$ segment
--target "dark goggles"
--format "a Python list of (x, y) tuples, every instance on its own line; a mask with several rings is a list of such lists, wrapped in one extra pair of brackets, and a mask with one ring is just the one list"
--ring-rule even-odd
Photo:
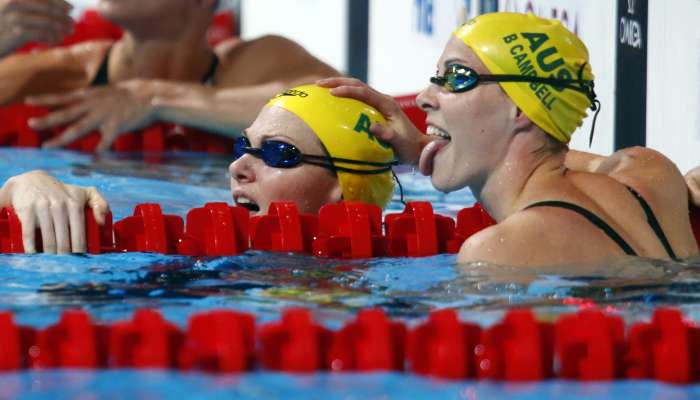
[[(251, 147), (251, 143), (247, 137), (242, 136), (235, 139), (234, 146), (234, 156), (236, 160), (245, 154), (249, 154), (262, 160), (266, 165), (276, 168), (293, 168), (298, 166), (303, 163), (319, 166), (335, 171), (359, 174), (379, 174), (390, 171), (392, 166), (399, 163), (396, 161), (385, 163), (362, 161), (331, 157), (320, 155), (312, 155), (304, 154), (292, 144), (280, 141), (272, 140), (263, 141), (260, 148)], [(359, 169), (337, 166), (336, 163), (340, 163), (373, 167), (373, 169)]]
[[(443, 76), (435, 76), (430, 78), (430, 82), (437, 85), (445, 87), (449, 91), (455, 93), (460, 93), (468, 91), (474, 88), (481, 82), (526, 82), (547, 84), (559, 89), (567, 88), (581, 92), (585, 94), (593, 101), (595, 95), (593, 91), (593, 82), (580, 79), (562, 79), (531, 76), (500, 74), (480, 74), (471, 68), (458, 64), (449, 64)], [(582, 66), (579, 75), (584, 70)]]

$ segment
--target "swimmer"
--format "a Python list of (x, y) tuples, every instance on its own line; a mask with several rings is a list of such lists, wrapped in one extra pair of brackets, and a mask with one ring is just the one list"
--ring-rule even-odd
[(95, 130), (101, 131), (101, 141), (97, 147), (98, 151), (108, 150), (120, 134), (140, 129), (158, 121), (181, 123), (229, 136), (238, 135), (241, 128), (249, 125), (268, 99), (286, 88), (312, 82), (319, 78), (340, 75), (335, 70), (314, 57), (296, 43), (278, 36), (267, 36), (248, 41), (226, 41), (214, 50), (207, 45), (206, 34), (217, 6), (218, 0), (100, 0), (97, 7), (102, 16), (124, 29), (124, 37), (117, 42), (94, 41), (32, 54), (12, 55), (0, 61), (0, 104), (25, 101), (31, 104), (51, 108), (49, 116), (29, 120), (30, 126), (38, 131), (67, 126), (62, 135), (45, 143), (46, 148), (65, 146)]
[[(234, 160), (229, 167), (232, 196), (236, 204), (246, 208), (254, 214), (265, 214), (273, 201), (294, 201), (301, 213), (317, 213), (321, 206), (343, 200), (361, 201), (383, 207), (390, 201), (395, 187), (391, 167), (396, 163), (390, 146), (376, 139), (368, 130), (372, 124), (385, 122), (380, 113), (359, 101), (332, 96), (329, 90), (313, 85), (306, 85), (285, 91), (269, 101), (252, 124), (236, 142), (234, 148)], [(90, 207), (100, 224), (104, 223), (105, 214), (109, 208), (103, 196), (94, 189), (64, 184), (43, 171), (34, 171), (9, 179), (0, 190), (0, 207), (13, 206), (23, 226), (23, 242), (26, 253), (35, 253), (34, 227), (41, 229), (43, 251), (47, 253), (86, 252), (83, 208)]]
[(458, 257), (459, 262), (485, 261), (502, 265), (535, 266), (580, 263), (599, 263), (628, 254), (660, 259), (681, 259), (699, 253), (689, 224), (687, 189), (682, 176), (674, 164), (655, 150), (638, 147), (621, 150), (608, 157), (568, 150), (569, 139), (590, 108), (597, 108), (593, 86), (593, 76), (585, 45), (557, 21), (524, 14), (494, 13), (477, 17), (454, 32), (437, 64), (437, 73), (417, 99), (418, 105), (427, 113), (428, 135), (424, 135), (410, 123), (394, 100), (353, 79), (332, 78), (318, 83), (332, 89), (333, 94), (357, 99), (375, 107), (386, 117), (388, 123), (375, 125), (370, 129), (376, 136), (391, 144), (403, 162), (417, 165), (439, 191), (448, 192), (467, 187), (498, 223), (472, 236), (463, 244)]
[(52, 44), (60, 42), (64, 37), (71, 33), (73, 23), (70, 14), (72, 7), (69, 3), (63, 0), (0, 0), (0, 58), (7, 56), (19, 48), (31, 42), (40, 42)]

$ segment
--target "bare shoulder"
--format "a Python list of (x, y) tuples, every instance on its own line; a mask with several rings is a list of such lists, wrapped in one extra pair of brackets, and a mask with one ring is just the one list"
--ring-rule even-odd
[[(660, 152), (649, 148), (637, 146), (619, 150), (603, 160), (600, 164), (595, 172), (606, 174), (616, 178), (622, 177), (643, 178), (665, 177), (678, 178), (682, 176), (676, 165), (668, 158)], [(653, 172), (654, 175), (650, 177)]]
[(223, 72), (227, 78), (242, 80), (239, 84), (254, 84), (274, 80), (287, 80), (292, 81), (297, 78), (305, 76), (314, 76), (317, 80), (324, 77), (340, 75), (337, 71), (312, 55), (298, 43), (284, 37), (276, 35), (267, 35), (252, 40), (242, 41), (225, 46), (217, 47), (216, 51), (221, 59)]
[(458, 258), (459, 263), (482, 261), (503, 265), (520, 266), (543, 265), (558, 261), (561, 244), (549, 238), (558, 234), (551, 229), (557, 225), (549, 224), (538, 216), (536, 212), (525, 211), (516, 213), (500, 223), (483, 230), (473, 235), (462, 245)]

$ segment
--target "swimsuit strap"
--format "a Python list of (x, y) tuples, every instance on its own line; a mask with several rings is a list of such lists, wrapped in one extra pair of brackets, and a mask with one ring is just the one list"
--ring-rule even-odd
[(215, 76), (220, 62), (218, 57), (214, 53), (213, 56), (212, 61), (207, 71), (201, 80), (201, 83), (208, 86), (212, 86), (216, 85), (216, 81)]
[(101, 64), (97, 74), (89, 86), (105, 86), (109, 84), (109, 60), (112, 47), (110, 46), (107, 50), (104, 58), (102, 64)]
[(668, 239), (660, 225), (648, 202), (636, 191), (632, 187), (626, 186), (628, 190), (635, 198), (639, 203), (646, 215), (648, 223), (662, 244), (670, 258), (677, 261), (678, 259)]
[[(96, 76), (90, 84), (90, 86), (104, 86), (109, 84), (109, 61), (112, 48), (111, 46), (107, 51)], [(204, 76), (202, 78), (200, 82), (205, 85), (212, 86), (216, 84), (215, 75), (219, 65), (219, 60), (217, 56), (213, 55), (212, 61)]]
[(628, 255), (637, 256), (637, 253), (632, 248), (612, 227), (599, 217), (588, 210), (582, 207), (572, 203), (561, 201), (541, 201), (533, 204), (525, 208), (525, 210), (537, 207), (554, 207), (566, 209), (573, 211), (584, 217), (602, 231), (609, 237)]

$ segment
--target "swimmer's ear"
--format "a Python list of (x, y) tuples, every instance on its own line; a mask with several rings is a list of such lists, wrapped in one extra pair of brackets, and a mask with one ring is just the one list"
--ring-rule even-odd
[(526, 131), (530, 130), (534, 125), (530, 118), (526, 116), (519, 107), (515, 107), (515, 116), (514, 120), (515, 126), (515, 132), (519, 132)]

